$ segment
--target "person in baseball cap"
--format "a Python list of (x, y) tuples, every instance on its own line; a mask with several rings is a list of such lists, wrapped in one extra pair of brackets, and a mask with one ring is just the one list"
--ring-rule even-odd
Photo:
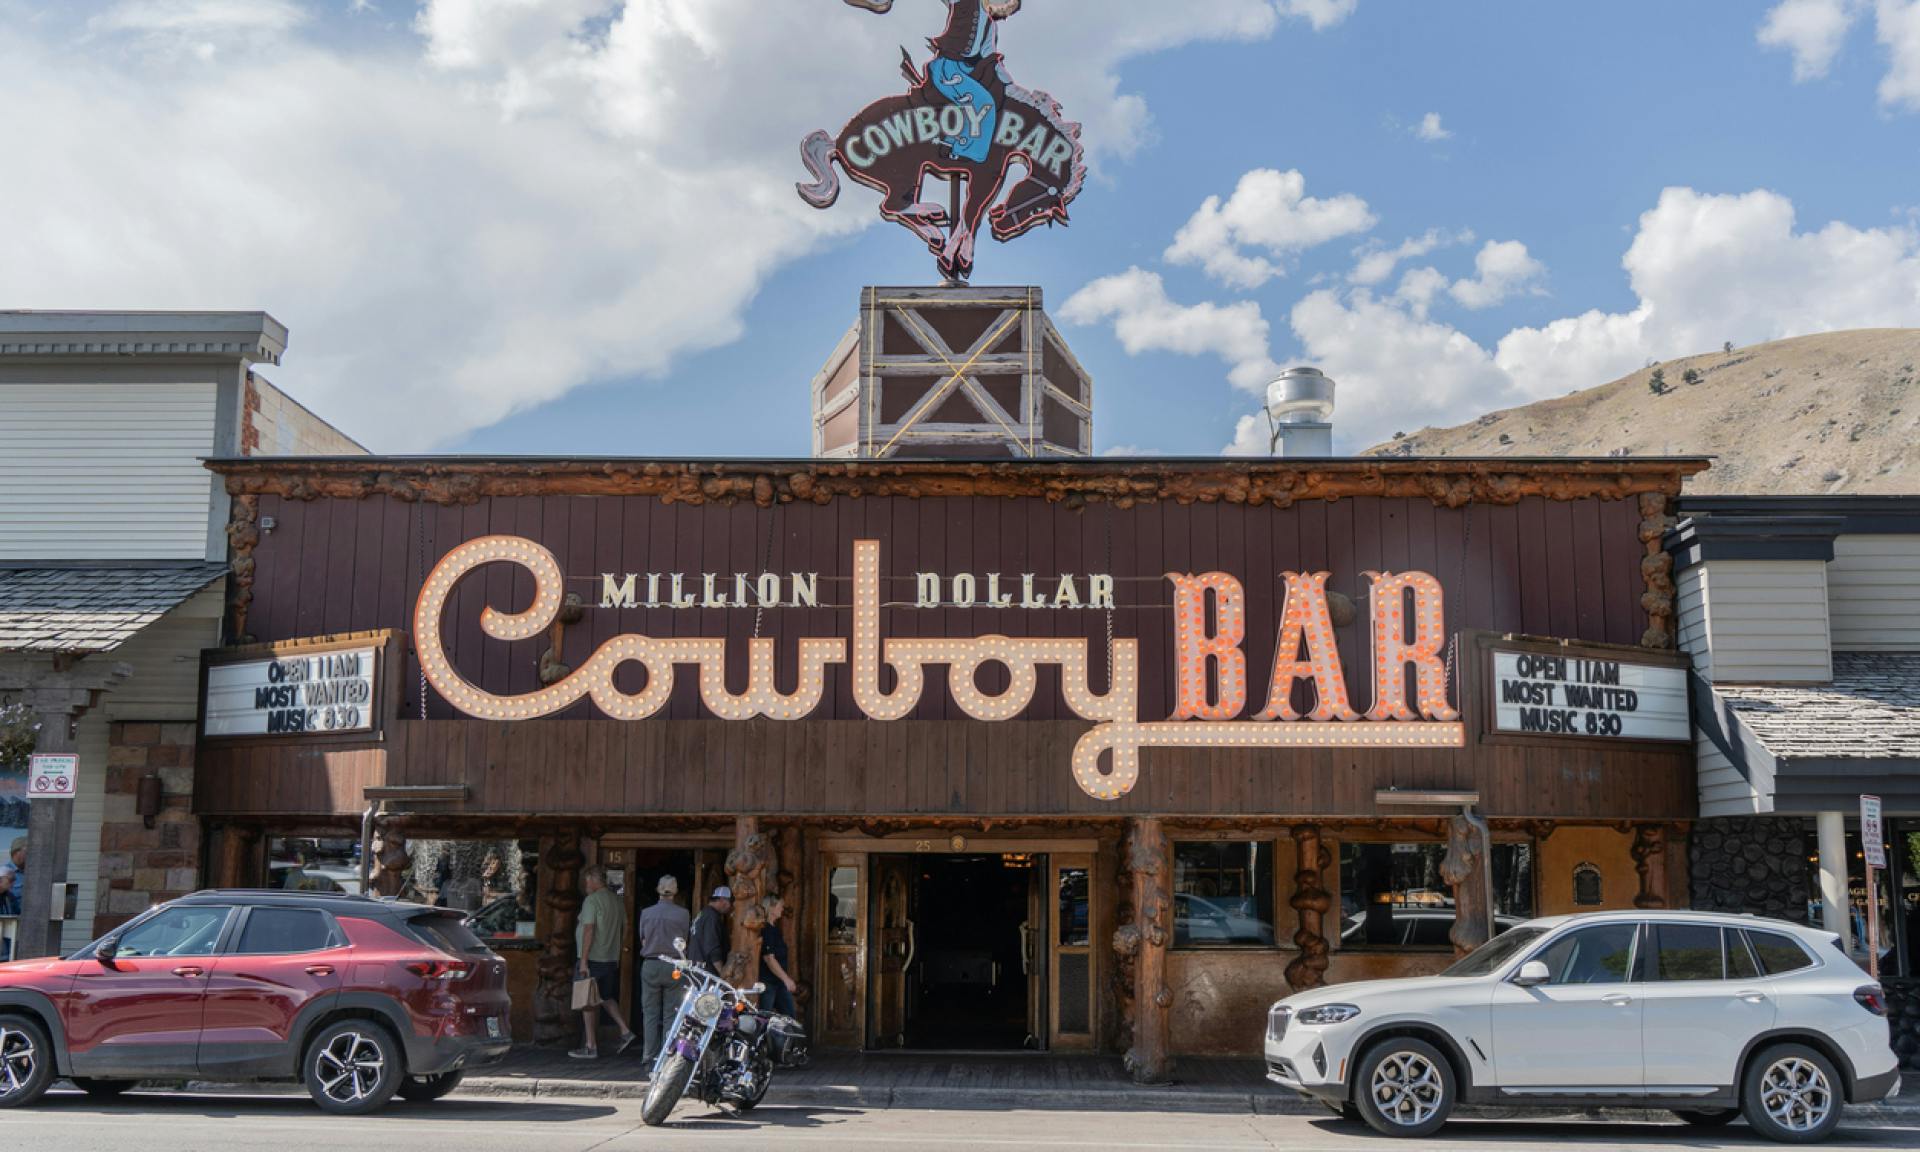
[(722, 971), (726, 964), (730, 951), (728, 920), (733, 904), (733, 895), (729, 886), (722, 885), (714, 889), (708, 906), (700, 913), (693, 924), (688, 956), (693, 963), (716, 974)]

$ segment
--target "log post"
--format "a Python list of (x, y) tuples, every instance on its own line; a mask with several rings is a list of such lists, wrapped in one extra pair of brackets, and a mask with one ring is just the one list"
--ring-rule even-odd
[(807, 891), (805, 883), (803, 828), (796, 823), (777, 829), (775, 848), (777, 876), (769, 896), (779, 896), (787, 909), (781, 927), (788, 942), (790, 959), (788, 970), (798, 985), (794, 998), (801, 1019), (805, 1019), (805, 1010), (812, 993), (810, 982), (802, 973), (807, 969), (806, 959), (812, 956), (813, 936), (805, 910)]
[(1643, 910), (1658, 910), (1668, 907), (1667, 895), (1668, 887), (1666, 851), (1667, 847), (1667, 828), (1662, 825), (1636, 825), (1634, 831), (1634, 840), (1630, 851), (1639, 879), (1639, 887), (1634, 902), (1635, 908)]
[(1156, 818), (1137, 818), (1130, 823), (1127, 859), (1132, 880), (1138, 949), (1135, 964), (1135, 982), (1133, 1043), (1126, 1055), (1126, 1065), (1137, 1083), (1164, 1083), (1169, 1069), (1172, 995), (1167, 982), (1167, 955), (1172, 933), (1172, 899), (1169, 889), (1171, 868), (1170, 847), (1162, 822)]
[(561, 835), (541, 839), (539, 879), (541, 890), (538, 904), (542, 947), (538, 968), (535, 1039), (540, 1044), (566, 1043), (579, 1034), (579, 1015), (572, 1010), (572, 984), (576, 966), (574, 934), (582, 901), (581, 874), (586, 862), (577, 835)]
[(1323, 986), (1329, 965), (1329, 944), (1324, 934), (1324, 919), (1333, 902), (1324, 885), (1324, 873), (1332, 864), (1331, 854), (1323, 839), (1318, 825), (1296, 825), (1290, 831), (1296, 846), (1297, 867), (1294, 893), (1289, 904), (1297, 912), (1298, 928), (1293, 939), (1301, 954), (1284, 971), (1292, 990), (1299, 992)]
[(260, 830), (255, 827), (228, 823), (221, 829), (215, 875), (212, 882), (214, 888), (243, 888), (257, 886), (258, 880), (254, 873), (255, 853), (260, 837)]
[(1488, 845), (1482, 825), (1464, 815), (1457, 815), (1447, 825), (1447, 852), (1441, 863), (1441, 878), (1453, 888), (1456, 913), (1450, 936), (1458, 954), (1463, 956), (1484, 944), (1490, 937), (1490, 908), (1492, 896), (1488, 884)]
[(737, 987), (751, 985), (758, 977), (761, 935), (766, 923), (766, 901), (771, 892), (770, 883), (777, 874), (773, 848), (767, 835), (760, 832), (757, 817), (741, 816), (736, 819), (736, 845), (726, 858), (725, 867), (734, 900), (731, 918), (731, 947), (725, 978)]
[(373, 884), (378, 894), (384, 897), (398, 897), (403, 890), (406, 874), (412, 866), (410, 847), (405, 837), (388, 826), (381, 826), (375, 852), (376, 870), (373, 874)]

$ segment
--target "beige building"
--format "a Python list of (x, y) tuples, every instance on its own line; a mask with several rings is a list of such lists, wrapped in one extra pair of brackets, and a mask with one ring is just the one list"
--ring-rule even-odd
[(223, 643), (229, 498), (201, 462), (213, 456), (360, 454), (366, 450), (293, 401), (255, 371), (280, 363), (288, 330), (266, 313), (0, 312), (0, 704), (26, 702), (40, 721), (39, 752), (79, 756), (73, 798), (27, 802), (25, 766), (0, 767), (0, 840), (30, 836), (22, 916), (0, 927), (24, 956), (77, 947), (103, 928), (199, 884), (200, 836), (190, 814), (200, 652)]

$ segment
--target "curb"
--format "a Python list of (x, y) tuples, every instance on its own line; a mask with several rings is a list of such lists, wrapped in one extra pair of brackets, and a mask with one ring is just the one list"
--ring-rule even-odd
[[(793, 1108), (970, 1111), (1105, 1111), (1120, 1106), (1128, 1110), (1272, 1116), (1321, 1117), (1331, 1114), (1325, 1106), (1282, 1092), (1163, 1087), (1063, 1090), (914, 1087), (877, 1089), (830, 1085), (782, 1088), (777, 1082), (769, 1091), (767, 1104)], [(465, 1081), (456, 1096), (503, 1099), (640, 1100), (646, 1095), (645, 1083), (485, 1077)], [(1642, 1123), (1661, 1111), (1608, 1108), (1577, 1110), (1464, 1106), (1456, 1113), (1463, 1118), (1487, 1120), (1569, 1117)], [(1850, 1123), (1871, 1127), (1920, 1126), (1920, 1094), (1891, 1104), (1847, 1105), (1846, 1116)]]

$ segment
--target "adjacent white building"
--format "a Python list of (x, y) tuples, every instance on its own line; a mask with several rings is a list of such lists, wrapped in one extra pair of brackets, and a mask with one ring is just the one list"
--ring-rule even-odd
[[(1912, 848), (1920, 843), (1920, 497), (1717, 497), (1687, 499), (1667, 548), (1676, 560), (1680, 645), (1691, 657), (1701, 820), (1693, 836), (1713, 849), (1694, 856), (1696, 904), (1728, 903), (1728, 895), (1778, 889), (1783, 904), (1802, 901), (1800, 912), (1839, 934), (1861, 956), (1867, 899), (1858, 814), (1862, 794), (1883, 800), (1889, 869), (1879, 883), (1883, 957), (1892, 976), (1920, 974), (1920, 920), (1920, 869)], [(1797, 826), (1805, 847), (1783, 854)]]
[[(202, 462), (213, 456), (361, 454), (365, 449), (284, 395), (255, 370), (280, 363), (289, 333), (266, 313), (0, 312), (0, 702), (25, 699), (42, 715), (40, 750), (80, 756), (76, 798), (22, 804), (23, 773), (0, 771), (0, 840), (18, 837), (9, 820), (31, 822), (25, 909), (16, 930), (22, 956), (76, 946), (153, 902), (199, 886), (199, 832), (189, 813), (200, 652), (222, 643), (227, 566), (228, 497)], [(139, 782), (148, 776), (148, 796), (143, 813)]]

